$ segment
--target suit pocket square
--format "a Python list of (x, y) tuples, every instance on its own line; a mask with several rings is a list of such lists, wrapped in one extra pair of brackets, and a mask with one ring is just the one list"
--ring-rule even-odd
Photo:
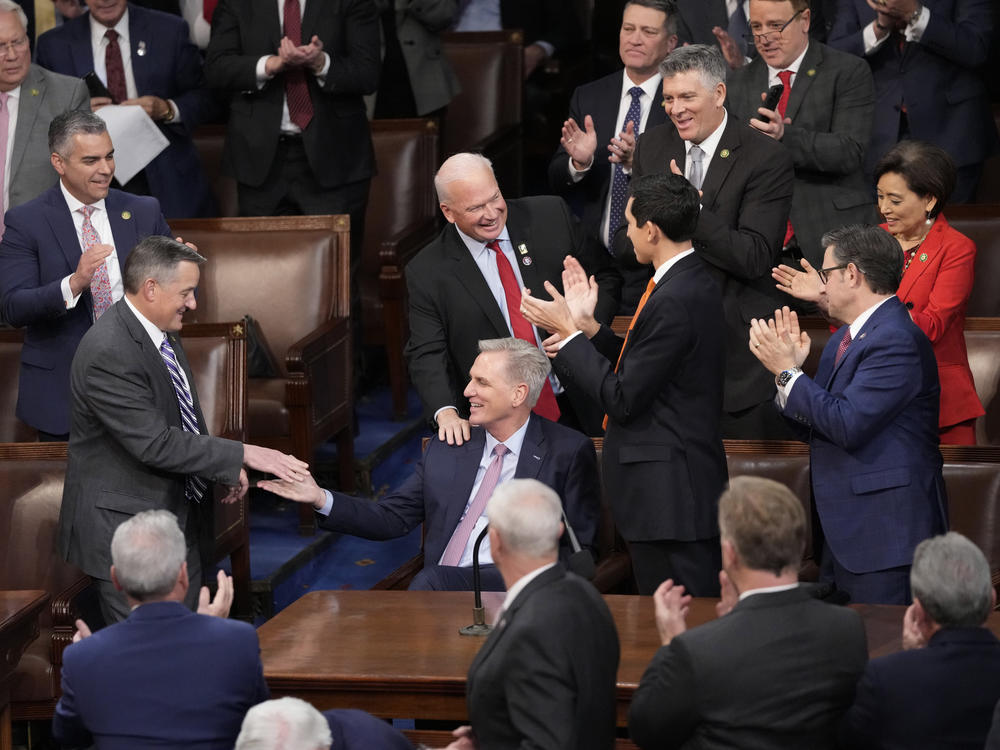
[(910, 471), (905, 466), (893, 469), (858, 475), (851, 477), (851, 487), (854, 494), (866, 494), (901, 487), (907, 486), (911, 483)]

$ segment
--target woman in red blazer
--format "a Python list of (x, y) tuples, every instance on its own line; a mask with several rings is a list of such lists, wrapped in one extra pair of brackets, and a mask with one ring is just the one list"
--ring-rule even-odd
[[(876, 166), (878, 205), (885, 221), (881, 226), (898, 240), (903, 252), (903, 276), (896, 295), (906, 306), (912, 318), (931, 341), (937, 360), (941, 388), (939, 430), (942, 444), (975, 444), (975, 420), (985, 412), (977, 395), (968, 359), (964, 335), (965, 310), (972, 289), (976, 248), (972, 240), (950, 227), (942, 211), (955, 183), (955, 166), (946, 152), (936, 146), (920, 141), (902, 141), (888, 152)], [(772, 271), (778, 288), (800, 299), (815, 302), (823, 309), (822, 285), (814, 269), (803, 259), (801, 272), (784, 265)]]

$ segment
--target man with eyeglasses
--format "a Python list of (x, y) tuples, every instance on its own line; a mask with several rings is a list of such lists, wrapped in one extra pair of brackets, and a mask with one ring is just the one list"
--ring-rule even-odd
[(857, 603), (909, 604), (910, 596), (910, 569), (915, 548), (925, 538), (946, 531), (948, 521), (937, 428), (940, 388), (932, 346), (895, 295), (902, 273), (903, 258), (891, 236), (874, 226), (853, 225), (827, 233), (823, 238), (825, 254), (819, 273), (831, 318), (844, 322), (824, 349), (815, 377), (803, 374), (801, 368), (810, 350), (809, 334), (800, 331), (796, 314), (786, 307), (775, 311), (773, 320), (751, 320), (748, 349), (776, 377), (778, 409), (809, 443), (813, 500), (820, 522), (813, 548), (820, 551), (821, 580), (832, 583)]
[[(786, 257), (796, 263), (803, 256), (814, 266), (821, 264), (823, 253), (820, 240), (824, 231), (853, 223), (875, 222), (875, 206), (863, 167), (874, 105), (872, 77), (864, 61), (810, 39), (811, 13), (808, 0), (749, 0), (749, 27), (759, 54), (753, 62), (729, 74), (726, 106), (730, 114), (785, 145), (794, 159), (795, 178), (790, 219), (783, 242)], [(769, 88), (779, 83), (785, 88), (774, 109), (761, 106)]]
[(51, 166), (47, 137), (48, 128), (53, 118), (67, 110), (85, 110), (89, 108), (89, 95), (82, 81), (48, 71), (32, 63), (25, 12), (12, 0), (0, 0), (0, 144), (3, 148), (0, 170), (0, 235), (4, 227), (2, 218), (7, 209), (28, 202), (56, 183), (58, 176)]

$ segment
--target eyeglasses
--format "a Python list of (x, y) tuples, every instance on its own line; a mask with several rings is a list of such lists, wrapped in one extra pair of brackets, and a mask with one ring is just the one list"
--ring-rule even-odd
[(846, 269), (851, 264), (848, 263), (827, 268), (816, 269), (821, 281), (824, 285), (828, 283), (828, 274), (833, 271)]
[(758, 33), (759, 27), (756, 31), (751, 24), (750, 34), (744, 36), (749, 41), (755, 41), (760, 44), (766, 44), (772, 39), (772, 35), (780, 36), (783, 31), (806, 9), (803, 9), (796, 12), (791, 18), (778, 28), (774, 28), (762, 33)]
[(0, 54), (11, 55), (15, 55), (23, 51), (28, 47), (29, 41), (27, 36), (24, 36), (19, 39), (7, 43), (0, 42)]

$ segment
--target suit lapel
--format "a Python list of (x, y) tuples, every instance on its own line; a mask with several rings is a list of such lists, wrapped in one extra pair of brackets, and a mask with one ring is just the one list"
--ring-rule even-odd
[(493, 325), (497, 336), (504, 337), (511, 335), (506, 323), (489, 287), (453, 224), (445, 229), (445, 240), (453, 265), (453, 273)]
[[(890, 298), (876, 309), (862, 327), (856, 338), (852, 340), (839, 362), (833, 365), (827, 388), (831, 385), (839, 370), (848, 362), (859, 356), (867, 344), (867, 336), (876, 329), (901, 304), (897, 297)], [(843, 334), (841, 333), (836, 340), (838, 347)]]
[(315, 2), (307, 2), (303, 12), (301, 27), (302, 31), (301, 36), (301, 44), (308, 44), (310, 39), (314, 34), (318, 34), (317, 28), (320, 20), (321, 12), (326, 11), (332, 15), (340, 11), (336, 8), (327, 6), (336, 6), (335, 0), (320, 0)]
[(705, 206), (712, 209), (716, 207), (716, 197), (734, 165), (739, 159), (739, 149), (742, 143), (739, 129), (745, 126), (734, 117), (729, 116), (727, 124), (710, 163), (702, 185), (703, 199)]
[(545, 438), (541, 428), (540, 418), (532, 414), (530, 417), (515, 471), (515, 478), (537, 478), (544, 461), (547, 450), (545, 443)]
[(453, 490), (450, 494), (452, 499), (448, 506), (446, 516), (442, 525), (448, 535), (444, 543), (444, 547), (458, 525), (464, 510), (469, 501), (481, 460), (485, 441), (485, 429), (473, 428), (470, 440), (457, 447), (450, 447), (445, 453), (453, 463), (451, 469), (451, 486)]
[(921, 244), (914, 258), (904, 272), (897, 293), (897, 297), (905, 302), (911, 290), (916, 282), (931, 265), (942, 248), (942, 241), (947, 222), (942, 214), (937, 219), (925, 239)]
[(33, 131), (40, 106), (46, 95), (46, 88), (45, 80), (37, 71), (36, 65), (30, 65), (28, 74), (21, 85), (17, 119), (14, 132), (14, 142), (12, 147), (10, 171), (10, 175), (16, 175), (21, 161), (24, 156), (31, 132)]
[(819, 44), (811, 41), (794, 80), (786, 108), (785, 116), (792, 119), (793, 123), (815, 77), (822, 74), (823, 55)]
[[(63, 196), (58, 183), (45, 194), (44, 207), (44, 216), (51, 229), (66, 260), (68, 267), (75, 270), (82, 253), (79, 237), (77, 233), (73, 217)], [(88, 308), (92, 307), (89, 293), (84, 293)]]
[(95, 69), (92, 46), (90, 40), (90, 21), (89, 14), (85, 14), (67, 23), (71, 24), (70, 41), (70, 53), (76, 77), (82, 77)]
[(532, 256), (536, 248), (533, 242), (533, 238), (530, 224), (522, 219), (519, 205), (508, 203), (509, 214), (506, 225), (513, 249), (515, 260), (518, 264), (524, 287), (530, 289), (536, 295), (545, 294), (543, 281), (539, 276)]
[(135, 217), (125, 207), (122, 193), (112, 189), (105, 200), (105, 204), (119, 263), (122, 269), (128, 256), (139, 240)]
[[(151, 89), (148, 78), (149, 66), (153, 55), (147, 54), (147, 35), (146, 18), (136, 6), (132, 5), (129, 8), (129, 38), (131, 65), (137, 91), (140, 94)], [(143, 54), (137, 54), (141, 44), (144, 51)]]

